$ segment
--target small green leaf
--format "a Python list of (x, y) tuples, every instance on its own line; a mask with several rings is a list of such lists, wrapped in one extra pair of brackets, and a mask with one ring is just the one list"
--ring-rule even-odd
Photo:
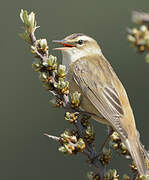
[(29, 36), (25, 31), (24, 33), (20, 33), (19, 36), (25, 40), (28, 44), (32, 44), (32, 43)]
[(29, 28), (30, 24), (28, 14), (26, 10), (24, 10), (23, 17), (25, 25), (27, 25)]
[(146, 62), (149, 63), (149, 53), (147, 53), (145, 57)]

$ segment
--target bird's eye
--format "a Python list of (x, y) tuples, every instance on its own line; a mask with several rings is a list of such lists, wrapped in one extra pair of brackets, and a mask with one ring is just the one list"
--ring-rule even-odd
[(83, 40), (78, 40), (78, 44), (81, 45), (83, 44)]

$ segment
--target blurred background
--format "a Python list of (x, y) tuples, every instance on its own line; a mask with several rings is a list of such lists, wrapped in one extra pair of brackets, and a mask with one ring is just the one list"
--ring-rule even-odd
[[(70, 127), (68, 123), (63, 119), (64, 114), (63, 110), (56, 110), (49, 102), (49, 96), (42, 87), (36, 73), (34, 73), (31, 67), (33, 58), (28, 46), (18, 35), (21, 32), (23, 32), (22, 25), (19, 15), (21, 8), (25, 9), (29, 11), (34, 11), (37, 15), (37, 23), (41, 26), (36, 33), (37, 38), (47, 38), (51, 49), (55, 46), (50, 41), (56, 39), (60, 39), (74, 32), (81, 32), (91, 36), (97, 40), (102, 48), (104, 54), (110, 62), (123, 83), (128, 93), (130, 100), (136, 119), (137, 128), (140, 132), (142, 141), (149, 149), (149, 143), (148, 139), (149, 133), (148, 128), (149, 124), (148, 119), (149, 113), (148, 109), (149, 99), (149, 83), (146, 82), (149, 75), (149, 64), (145, 64), (144, 56), (137, 53), (134, 49), (130, 48), (126, 38), (126, 28), (135, 26), (131, 21), (131, 11), (138, 10), (149, 11), (149, 1), (143, 0), (129, 0), (121, 1), (117, 0), (113, 1), (101, 0), (74, 0), (76, 1), (68, 0), (35, 0), (25, 1), (15, 0), (11, 1), (5, 0), (1, 0), (0, 11), (0, 43), (1, 47), (0, 74), (1, 72), (0, 80), (1, 84), (0, 89), (0, 165), (0, 180), (47, 180), (52, 179), (56, 180), (61, 179), (70, 180), (81, 179), (86, 179), (87, 172), (92, 170), (86, 162), (86, 158), (81, 155), (73, 156), (68, 156), (61, 154), (58, 150), (58, 144), (43, 136), (44, 133), (59, 135), (65, 129)], [(127, 172), (128, 166), (128, 161), (121, 157), (117, 154), (113, 154), (113, 159), (110, 167), (119, 169), (119, 173)], [(92, 123), (96, 132), (96, 143), (98, 149), (104, 140), (106, 133), (106, 127), (95, 122)], [(50, 52), (59, 57), (59, 63), (61, 60), (61, 56), (59, 52)]]

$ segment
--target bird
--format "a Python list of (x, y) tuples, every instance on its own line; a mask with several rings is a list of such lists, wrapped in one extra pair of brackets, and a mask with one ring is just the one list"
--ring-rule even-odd
[(97, 41), (89, 36), (82, 33), (74, 33), (61, 40), (53, 40), (53, 42), (56, 42), (62, 45), (61, 47), (55, 48), (55, 50), (60, 50), (62, 53), (62, 64), (66, 66), (67, 72), (66, 79), (68, 80), (69, 84), (70, 93), (77, 91), (82, 95), (81, 105), (81, 109), (92, 114), (92, 118), (98, 122), (105, 124), (108, 126), (112, 127), (112, 129), (118, 133), (122, 141), (128, 150), (141, 176), (148, 176), (149, 174), (147, 166), (141, 145), (138, 133), (133, 112), (125, 89), (123, 85), (114, 71), (112, 67), (103, 54), (101, 50), (100, 45), (98, 45)]

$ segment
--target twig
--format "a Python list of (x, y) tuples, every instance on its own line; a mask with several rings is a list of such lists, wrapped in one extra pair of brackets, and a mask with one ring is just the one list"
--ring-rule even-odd
[(51, 139), (59, 142), (60, 141), (60, 137), (50, 135), (46, 133), (44, 135)]

